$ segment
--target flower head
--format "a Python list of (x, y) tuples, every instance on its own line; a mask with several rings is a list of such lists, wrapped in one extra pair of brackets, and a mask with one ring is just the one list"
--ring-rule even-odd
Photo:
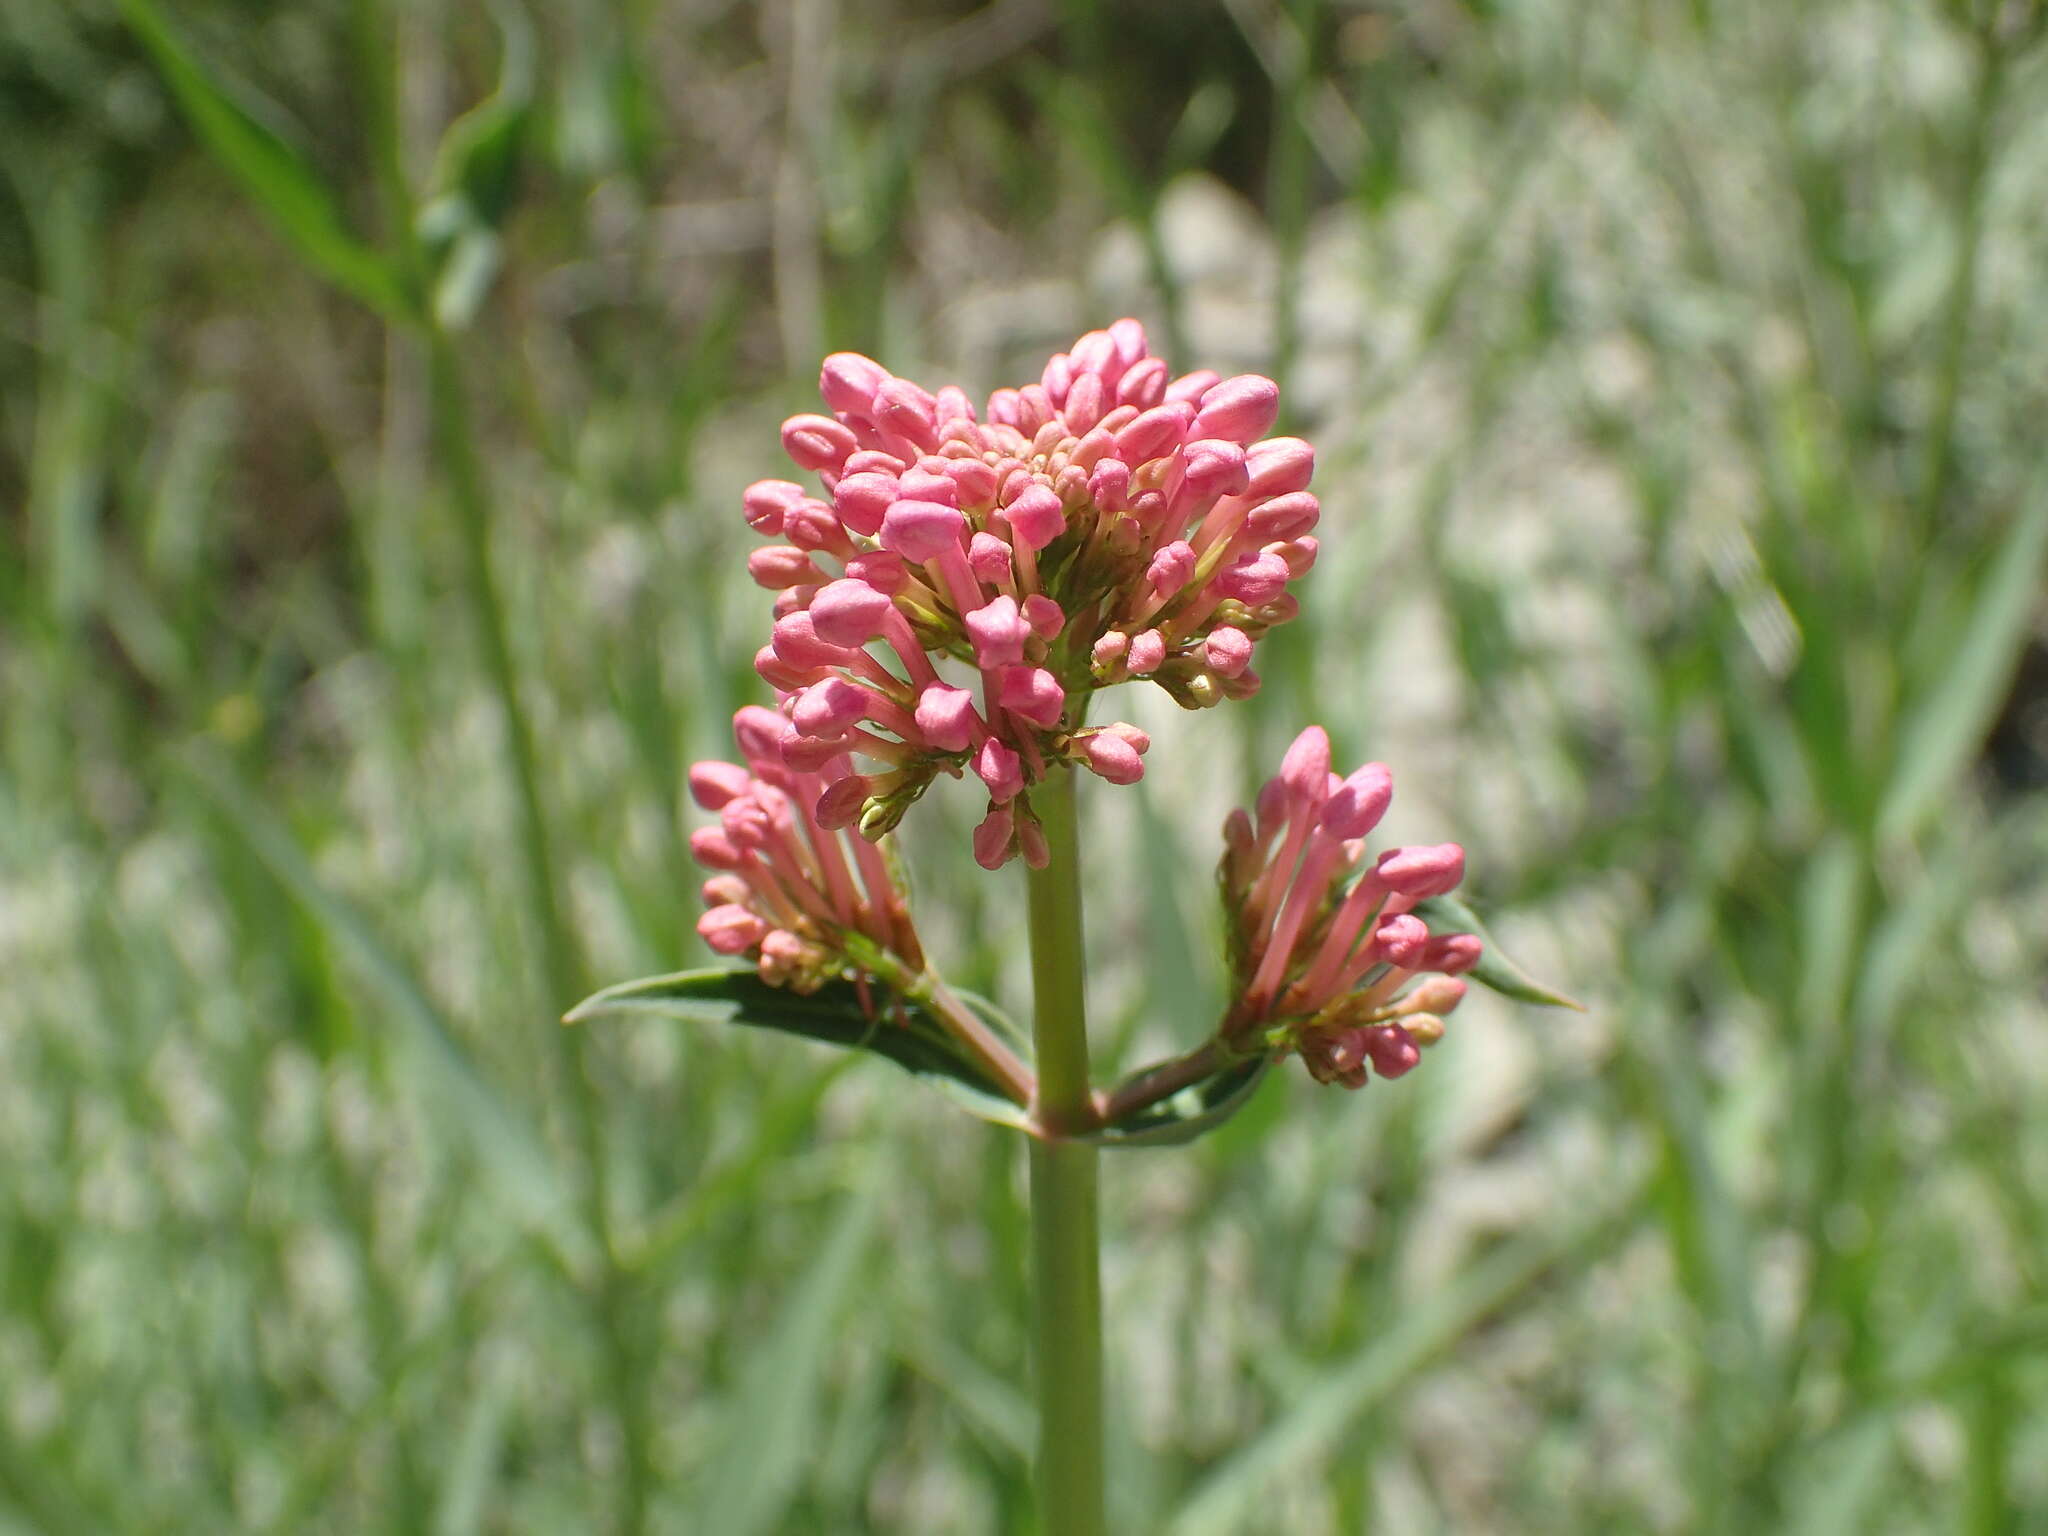
[(844, 798), (851, 771), (842, 754), (793, 767), (786, 749), (797, 729), (788, 718), (763, 706), (747, 706), (735, 715), (735, 736), (746, 764), (702, 761), (690, 769), (689, 786), (698, 804), (720, 818), (691, 836), (692, 855), (712, 873), (702, 888), (706, 911), (697, 924), (699, 933), (717, 953), (753, 956), (765, 981), (808, 993), (835, 976), (858, 975), (865, 969), (852, 952), (865, 946), (897, 957), (914, 973), (925, 963), (902, 893), (883, 852), (868, 841), (826, 829), (812, 809)]
[(1482, 947), (1474, 934), (1432, 931), (1414, 909), (1417, 903), (1454, 889), (1463, 875), (1464, 850), (1455, 844), (1392, 848), (1369, 859), (1366, 842), (1392, 800), (1392, 776), (1384, 764), (1370, 763), (1343, 778), (1331, 771), (1331, 744), (1321, 727), (1309, 727), (1290, 746), (1278, 774), (1260, 792), (1255, 813), (1235, 810), (1225, 824), (1226, 851), (1219, 872), (1231, 921), (1238, 996), (1222, 1028), (1226, 1038), (1292, 1047), (1317, 1079), (1362, 1088), (1372, 1070), (1389, 1079), (1406, 1073), (1443, 1032), (1443, 1017), (1461, 1002), (1466, 986), (1460, 975), (1477, 963)]
[(977, 775), (989, 791), (989, 812), (973, 839), (977, 858), (990, 867), (1042, 848), (1028, 790), (1062, 765), (1085, 767), (1118, 784), (1141, 776), (1144, 734), (1128, 726), (1083, 727), (1088, 693), (1142, 676), (1189, 708), (1252, 694), (1260, 681), (1249, 665), (1257, 639), (1297, 609), (1287, 587), (1315, 561), (1313, 451), (1300, 439), (1263, 436), (1277, 419), (1278, 387), (1260, 376), (1171, 375), (1136, 321), (1124, 319), (1050, 359), (1036, 382), (995, 391), (980, 410), (955, 386), (929, 392), (855, 353), (826, 358), (819, 385), (830, 414), (800, 414), (783, 424), (783, 446), (800, 468), (818, 474), (823, 496), (782, 480), (758, 482), (743, 497), (749, 525), (782, 543), (756, 553), (749, 569), (777, 594), (774, 636), (756, 666), (783, 695), (790, 761), (807, 765), (854, 755), (878, 765), (852, 788), (835, 778), (826, 825), (852, 825), (871, 838), (890, 828), (939, 772)]

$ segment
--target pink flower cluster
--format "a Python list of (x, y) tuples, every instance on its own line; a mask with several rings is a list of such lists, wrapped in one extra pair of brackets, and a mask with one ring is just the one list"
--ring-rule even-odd
[(1366, 863), (1366, 840), (1392, 801), (1392, 776), (1384, 764), (1368, 764), (1344, 778), (1331, 771), (1331, 743), (1321, 727), (1309, 727), (1289, 747), (1278, 775), (1262, 788), (1254, 817), (1239, 809), (1226, 820), (1222, 876), (1242, 990), (1222, 1028), (1226, 1038), (1272, 1037), (1294, 1046), (1317, 1081), (1364, 1087), (1369, 1066), (1384, 1078), (1400, 1077), (1419, 1062), (1419, 1050), (1442, 1036), (1443, 1019), (1465, 995), (1461, 974), (1479, 961), (1482, 941), (1468, 933), (1433, 933), (1411, 909), (1422, 899), (1451, 892), (1463, 876), (1464, 852), (1457, 844), (1393, 848)]
[[(1261, 376), (1171, 375), (1135, 320), (1124, 319), (1051, 358), (1037, 382), (993, 392), (981, 410), (954, 385), (932, 393), (855, 353), (826, 358), (819, 387), (830, 414), (800, 414), (783, 424), (782, 444), (798, 466), (819, 476), (823, 498), (788, 480), (759, 481), (743, 497), (748, 523), (777, 542), (752, 554), (751, 575), (777, 594), (773, 638), (755, 660), (794, 729), (785, 746), (789, 767), (805, 772), (852, 753), (880, 766), (834, 777), (814, 807), (821, 823), (879, 837), (940, 773), (974, 772), (988, 789), (989, 809), (973, 840), (977, 860), (992, 869), (1019, 852), (1036, 864), (1045, 856), (1027, 790), (1062, 763), (1085, 767), (1120, 785), (1141, 778), (1147, 736), (1129, 724), (1083, 728), (1087, 693), (1135, 677), (1150, 678), (1188, 708), (1249, 695), (1259, 684), (1249, 665), (1257, 638), (1298, 610), (1287, 585), (1314, 565), (1319, 504), (1308, 491), (1314, 452), (1296, 437), (1263, 437), (1277, 419), (1278, 387)], [(946, 679), (935, 663), (949, 659), (974, 672), (973, 688)]]
[(746, 765), (717, 761), (698, 762), (689, 772), (690, 789), (698, 804), (719, 816), (718, 824), (701, 828), (691, 838), (692, 855), (713, 873), (701, 888), (706, 909), (697, 930), (716, 953), (755, 957), (762, 980), (806, 993), (849, 970), (849, 936), (857, 936), (900, 958), (914, 974), (925, 964), (904, 898), (883, 853), (869, 841), (821, 828), (807, 811), (834, 778), (851, 771), (843, 758), (803, 770), (789, 766), (787, 748), (796, 730), (779, 712), (760, 706), (747, 706), (736, 713), (733, 730)]

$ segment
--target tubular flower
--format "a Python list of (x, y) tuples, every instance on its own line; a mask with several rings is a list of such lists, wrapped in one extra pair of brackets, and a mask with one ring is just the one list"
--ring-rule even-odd
[(1290, 746), (1278, 775), (1262, 788), (1254, 814), (1236, 809), (1225, 822), (1226, 850), (1219, 873), (1229, 918), (1238, 996), (1221, 1029), (1226, 1043), (1244, 1049), (1293, 1048), (1316, 1080), (1363, 1088), (1370, 1069), (1389, 1079), (1405, 1074), (1443, 1033), (1443, 1019), (1463, 998), (1465, 973), (1480, 959), (1481, 940), (1468, 933), (1434, 933), (1413, 910), (1418, 902), (1453, 890), (1463, 876), (1464, 852), (1457, 844), (1395, 848), (1368, 860), (1367, 839), (1392, 800), (1392, 776), (1384, 764), (1370, 763), (1344, 778), (1330, 771), (1331, 745), (1322, 727), (1309, 727)]
[(898, 958), (913, 975), (925, 964), (901, 889), (882, 850), (863, 838), (843, 836), (820, 825), (810, 808), (848, 782), (852, 770), (842, 755), (794, 768), (784, 750), (797, 729), (783, 715), (759, 705), (739, 709), (733, 727), (745, 764), (703, 761), (690, 769), (689, 786), (697, 803), (720, 819), (691, 835), (692, 854), (712, 873), (701, 889), (707, 910), (697, 923), (699, 933), (717, 953), (753, 957), (764, 981), (809, 993), (836, 976), (862, 977), (867, 969), (853, 953), (865, 947)]
[[(989, 790), (989, 813), (974, 836), (975, 857), (992, 869), (1019, 852), (1035, 862), (1043, 846), (1028, 790), (1063, 763), (1087, 768), (1118, 784), (1139, 778), (1148, 739), (1131, 725), (1083, 728), (1088, 693), (1139, 676), (1191, 709), (1254, 693), (1260, 681), (1249, 665), (1256, 640), (1298, 608), (1288, 588), (1316, 559), (1313, 451), (1298, 438), (1264, 437), (1277, 416), (1278, 387), (1253, 374), (1223, 380), (1207, 370), (1172, 378), (1136, 321), (1124, 319), (1051, 358), (1035, 383), (994, 391), (980, 411), (957, 386), (931, 393), (855, 353), (826, 358), (819, 387), (830, 414), (800, 414), (783, 424), (783, 445), (798, 466), (819, 476), (822, 497), (791, 481), (760, 481), (743, 496), (749, 525), (780, 543), (756, 552), (749, 569), (776, 594), (774, 633), (756, 668), (783, 696), (789, 765), (805, 769), (852, 754), (878, 765), (852, 788), (835, 778), (818, 820), (874, 837), (892, 828), (938, 773), (975, 773)], [(961, 668), (960, 683), (939, 674), (941, 659)]]

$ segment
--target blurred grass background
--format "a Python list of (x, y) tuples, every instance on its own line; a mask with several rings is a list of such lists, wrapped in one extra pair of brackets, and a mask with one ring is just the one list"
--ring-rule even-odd
[[(835, 347), (985, 392), (1090, 327), (1136, 312), (1180, 365), (1269, 371), (1321, 451), (1326, 557), (1255, 701), (1192, 718), (1133, 703), (1160, 741), (1141, 791), (1092, 794), (1099, 1065), (1195, 1040), (1220, 1004), (1206, 876), (1221, 815), (1308, 719), (1397, 770), (1396, 835), (1467, 843), (1473, 892), (1521, 959), (1591, 1002), (1583, 1020), (1470, 1003), (1424, 1072), (1351, 1099), (1292, 1079), (1192, 1151), (1113, 1158), (1106, 1175), (1115, 1519), (1157, 1531), (2018, 1531), (2048, 1527), (2048, 653), (2042, 597), (2048, 530), (2048, 86), (2040, 5), (1972, 0), (1139, 0), (775, 1), (4, 0), (0, 49), (0, 1531), (1026, 1531), (1022, 1169), (1015, 1144), (866, 1065), (780, 1043), (553, 1021), (589, 984), (700, 961), (681, 770), (725, 751), (767, 602), (745, 583), (738, 487), (782, 470), (773, 431)], [(962, 981), (1022, 1003), (1020, 883), (962, 868), (971, 796), (938, 793), (908, 831), (928, 936)]]

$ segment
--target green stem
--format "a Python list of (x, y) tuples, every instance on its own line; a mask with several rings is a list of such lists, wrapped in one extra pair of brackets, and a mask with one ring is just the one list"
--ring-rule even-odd
[(1219, 1034), (1190, 1051), (1161, 1062), (1121, 1082), (1101, 1099), (1101, 1120), (1115, 1124), (1135, 1112), (1165, 1100), (1249, 1054), (1232, 1048)]
[(1065, 769), (1038, 786), (1032, 796), (1051, 854), (1047, 867), (1028, 874), (1028, 903), (1034, 991), (1034, 1034), (1038, 1073), (1036, 1116), (1046, 1135), (1030, 1145), (1034, 1263), (1033, 1352), (1040, 1421), (1035, 1484), (1044, 1536), (1101, 1536), (1106, 1531), (1104, 1501), (1102, 1347), (1096, 1147), (1060, 1136), (1094, 1123), (1085, 1018), (1084, 947), (1073, 772)]

